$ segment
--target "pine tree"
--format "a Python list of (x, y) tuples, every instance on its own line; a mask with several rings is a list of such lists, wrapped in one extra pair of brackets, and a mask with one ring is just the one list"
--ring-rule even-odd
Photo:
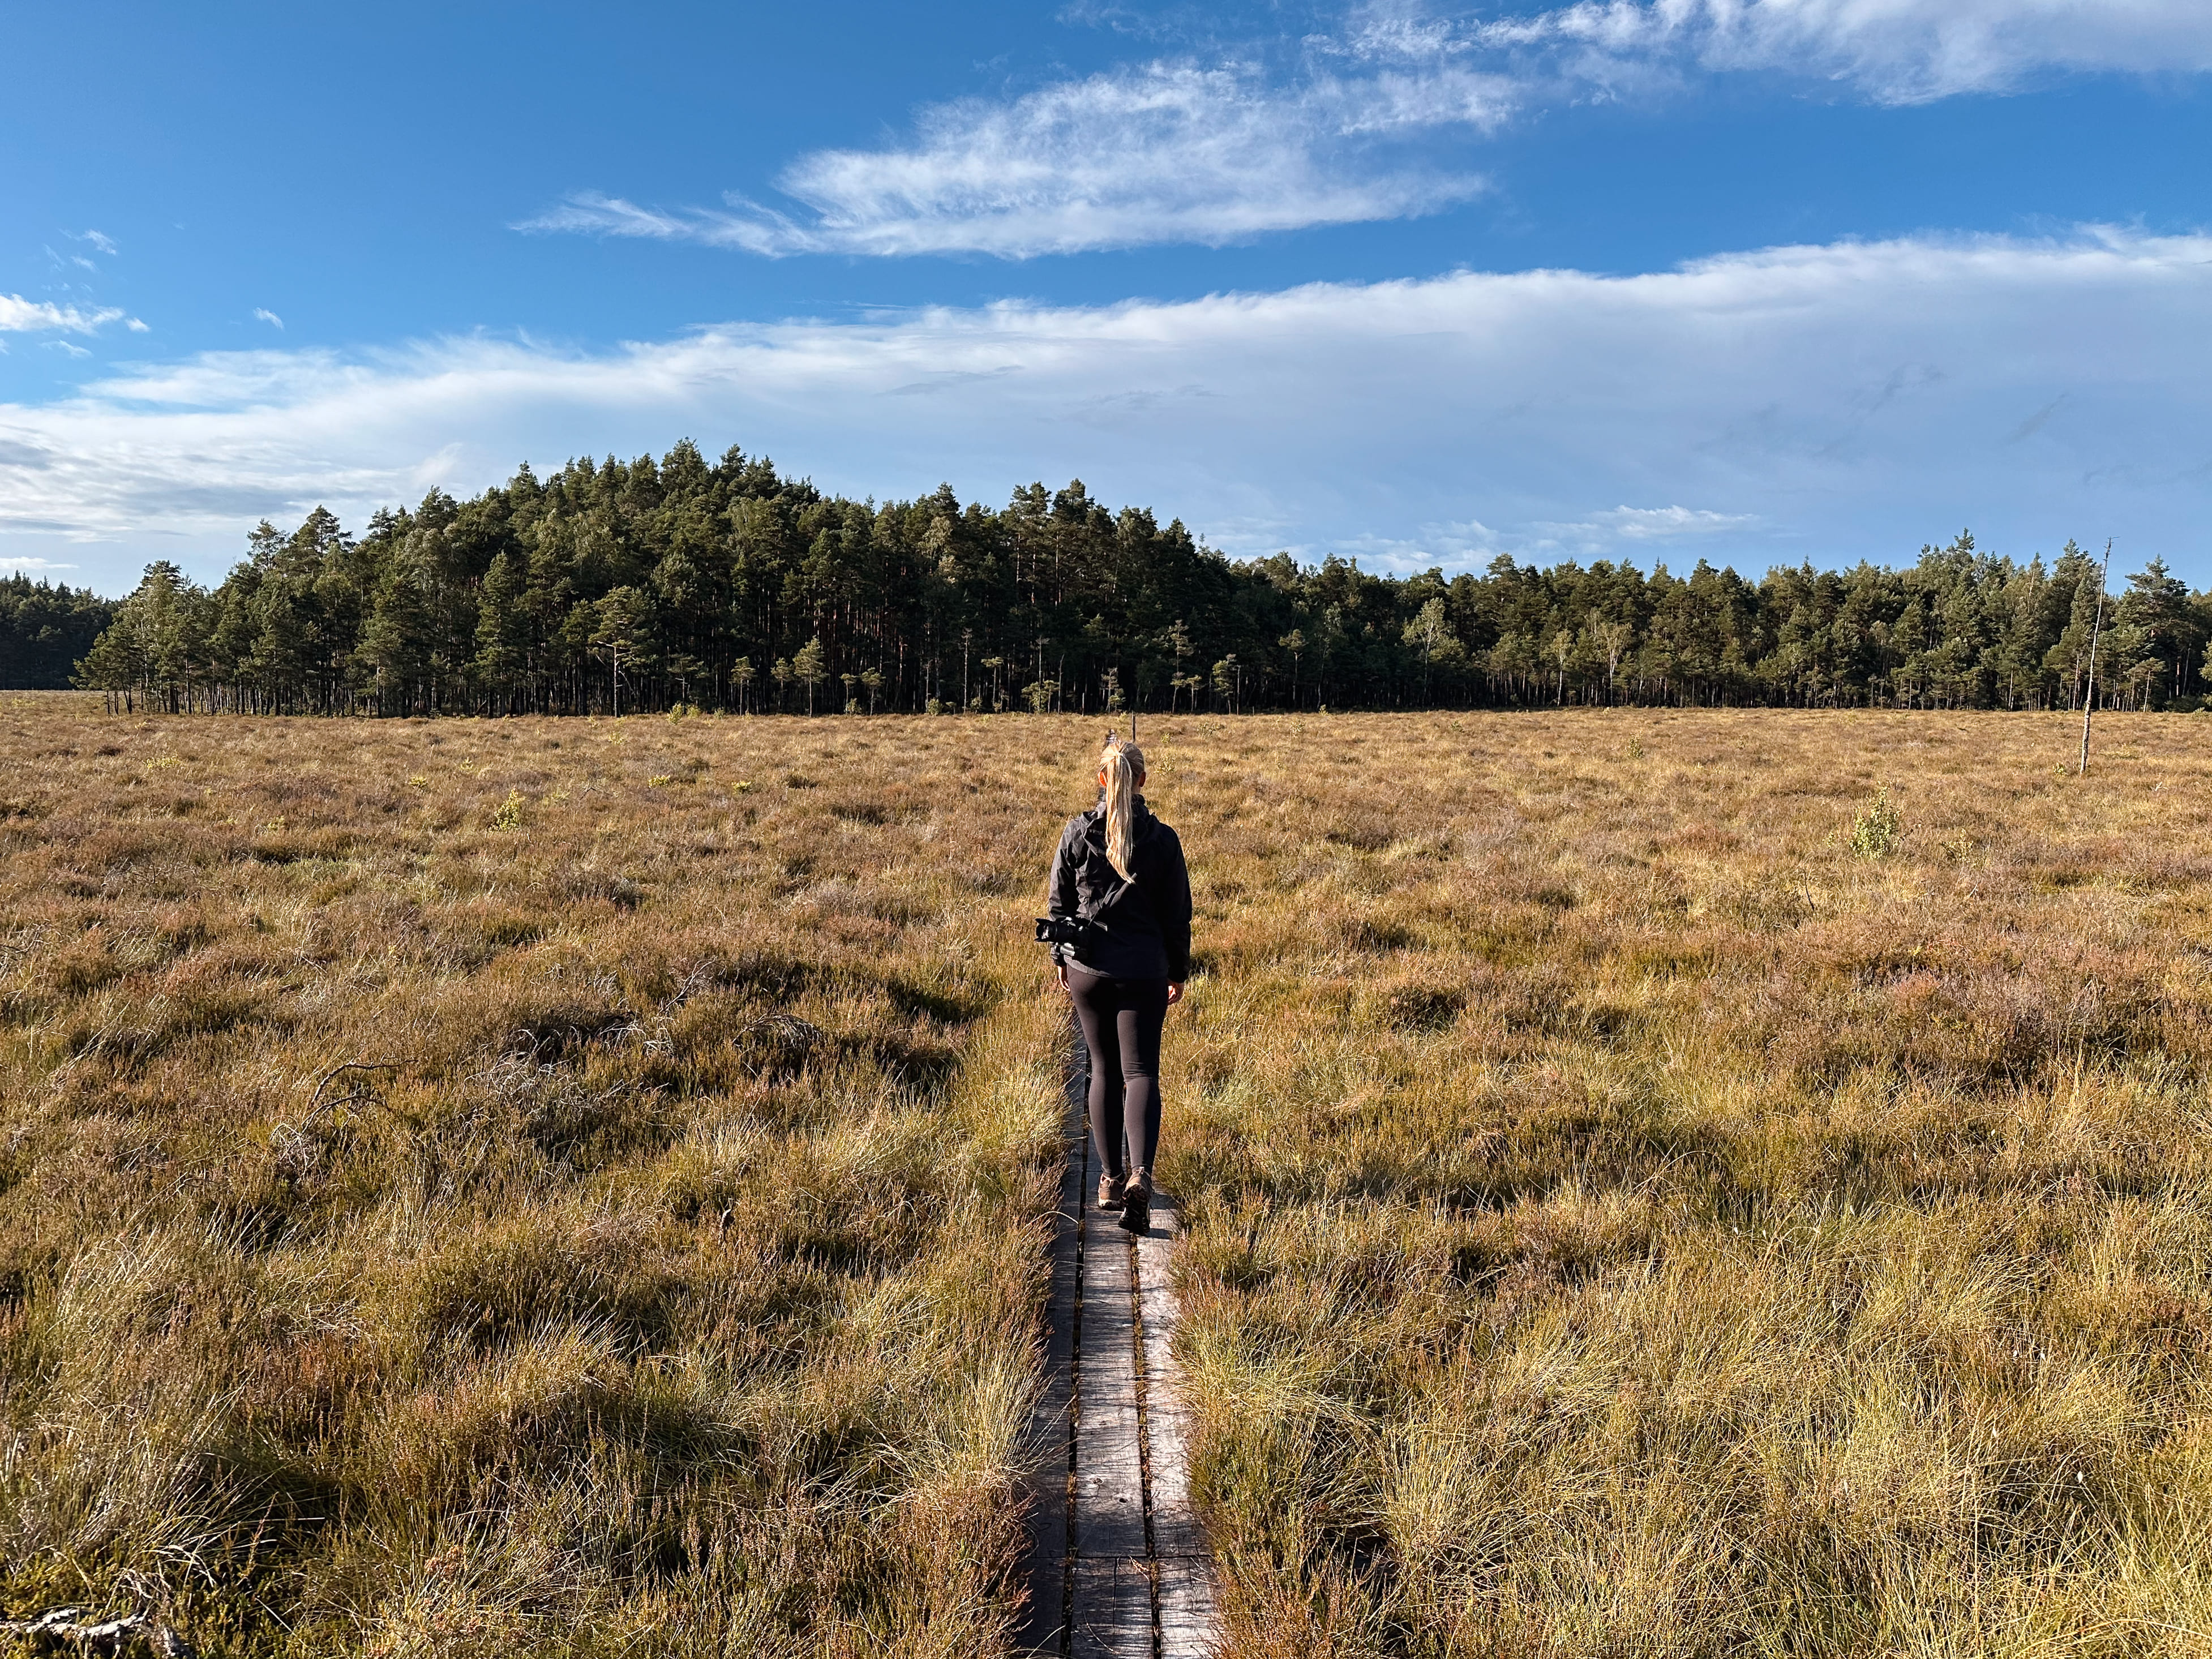
[(807, 695), (807, 712), (810, 716), (815, 713), (815, 693), (817, 688), (827, 676), (827, 657), (820, 637), (817, 634), (791, 659), (790, 668), (793, 674), (805, 687)]
[(363, 631), (358, 657), (367, 669), (380, 714), (409, 713), (423, 705), (421, 695), (427, 684), (430, 665), (429, 616), (416, 573), (404, 562), (392, 564), (379, 583), (368, 623)]
[(503, 712), (514, 708), (531, 661), (532, 629), (527, 608), (528, 574), (523, 561), (504, 549), (494, 557), (484, 575), (480, 592), (473, 670), (479, 682)]

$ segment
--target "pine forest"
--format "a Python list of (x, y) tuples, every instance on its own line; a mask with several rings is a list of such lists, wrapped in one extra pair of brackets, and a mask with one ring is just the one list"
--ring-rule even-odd
[(1232, 560), (1143, 507), (1109, 511), (1080, 484), (1018, 488), (1003, 510), (961, 502), (952, 489), (887, 505), (828, 495), (734, 448), (712, 464), (687, 440), (658, 459), (575, 461), (543, 482), (528, 467), (468, 502), (434, 490), (415, 508), (380, 510), (357, 537), (320, 507), (289, 533), (264, 520), (250, 536), (248, 556), (211, 592), (161, 561), (119, 605), (20, 577), (0, 584), (0, 684), (92, 687), (121, 708), (363, 714), (628, 713), (690, 708), (749, 713), (1242, 711), (1608, 704), (1967, 708), (2195, 708), (2205, 695), (2212, 605), (2151, 558), (2107, 599), (2098, 557), (2068, 541), (2050, 562), (1984, 555), (1967, 532), (1901, 567), (1773, 568), (1757, 583), (1700, 560), (1686, 576), (1609, 562), (1523, 566), (1501, 555), (1480, 574), (1376, 575), (1346, 558)]

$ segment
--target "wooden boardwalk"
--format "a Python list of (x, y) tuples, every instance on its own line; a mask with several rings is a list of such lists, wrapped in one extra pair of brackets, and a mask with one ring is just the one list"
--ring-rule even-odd
[(1189, 1506), (1183, 1411), (1170, 1344), (1176, 1312), (1168, 1269), (1180, 1218), (1167, 1199), (1156, 1202), (1149, 1231), (1134, 1237), (1086, 1201), (1096, 1178), (1085, 1119), (1081, 1048), (1077, 1044), (1069, 1066), (1066, 1155), (1054, 1252), (1048, 1381), (1030, 1425), (1042, 1470), (1035, 1482), (1023, 1651), (1077, 1659), (1206, 1659), (1218, 1644), (1212, 1564)]

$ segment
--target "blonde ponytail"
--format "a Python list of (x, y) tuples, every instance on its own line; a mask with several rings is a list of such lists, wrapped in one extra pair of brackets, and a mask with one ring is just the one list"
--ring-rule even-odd
[(1104, 813), (1107, 854), (1109, 862), (1125, 881), (1133, 879), (1134, 806), (1144, 771), (1144, 757), (1136, 746), (1110, 735), (1101, 755), (1100, 766), (1105, 779)]

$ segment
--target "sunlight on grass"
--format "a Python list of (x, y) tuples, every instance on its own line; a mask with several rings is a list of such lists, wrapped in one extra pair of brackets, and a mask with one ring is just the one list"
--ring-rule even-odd
[(2212, 1334), (2212, 1200), (2203, 1128), (2212, 861), (2202, 838), (2209, 740), (2186, 719), (2131, 721), (2142, 756), (2082, 783), (2051, 775), (2063, 721), (2004, 716), (1821, 718), (1767, 714), (1300, 720), (1214, 727), (1195, 750), (1234, 760), (1233, 792), (1164, 745), (1159, 807), (1194, 846), (1206, 975), (1170, 1061), (1164, 1179), (1192, 1196), (1182, 1335), (1200, 1431), (1195, 1476), (1227, 1566), (1231, 1651), (1240, 1655), (2197, 1653), (2212, 1643), (2204, 1356)]
[[(210, 1650), (259, 1654), (992, 1654), (1005, 1650), (1019, 1532), (1018, 1436), (1034, 1390), (1062, 1013), (1026, 933), (1055, 825), (1079, 805), (1096, 725), (1051, 719), (362, 722), (103, 719), (58, 698), (9, 705), (0, 1070), (0, 1608), (157, 1605)], [(1223, 1565), (1230, 1655), (2185, 1655), (2212, 1650), (2212, 1191), (2208, 1190), (2212, 736), (2191, 720), (2130, 716), (2101, 770), (2064, 776), (2064, 717), (1651, 713), (1147, 720), (1154, 803), (1191, 849), (1200, 971), (1169, 1028), (1163, 1181), (1188, 1201), (1179, 1339), (1194, 1420), (1194, 1483)]]
[[(1018, 788), (973, 793), (955, 729), (734, 721), (360, 723), (88, 720), (52, 698), (0, 731), (24, 807), (6, 823), (0, 1179), (0, 1589), (9, 1607), (153, 1606), (210, 1653), (987, 1653), (1004, 1645), (1018, 1530), (1017, 1444), (1033, 1391), (1042, 1227), (1057, 1136), (1058, 1023), (1019, 924), (1067, 792), (1065, 771), (1030, 748), (1004, 763)], [(718, 777), (799, 775), (826, 787), (725, 789)]]

